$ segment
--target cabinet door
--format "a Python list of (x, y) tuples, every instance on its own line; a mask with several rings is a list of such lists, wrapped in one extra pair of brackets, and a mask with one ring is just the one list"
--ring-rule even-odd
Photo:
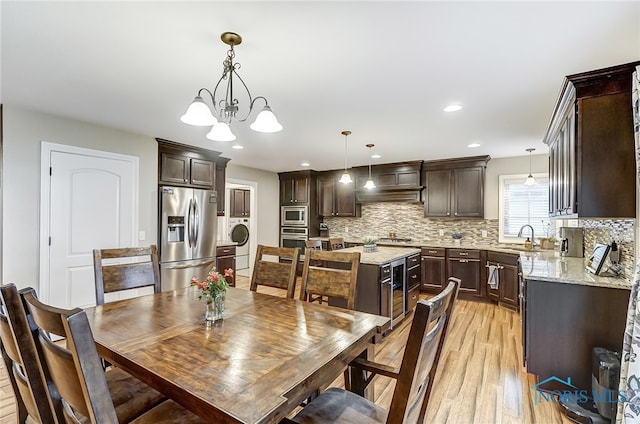
[(473, 294), (477, 295), (481, 295), (480, 284), (480, 269), (478, 260), (468, 259), (448, 259), (448, 276), (459, 278), (461, 281), (460, 288), (460, 292)]
[(219, 272), (223, 273), (223, 271), (230, 268), (234, 270), (233, 277), (226, 277), (227, 282), (230, 286), (235, 287), (235, 271), (236, 267), (235, 260), (235, 256), (225, 256), (221, 257), (216, 257), (216, 268)]
[(450, 170), (439, 170), (435, 171), (425, 171), (425, 202), (424, 204), (426, 217), (447, 217), (451, 216), (451, 207), (450, 194), (452, 189), (451, 184), (451, 174)]
[(453, 170), (453, 179), (454, 181), (452, 193), (452, 204), (453, 214), (455, 218), (465, 217), (482, 218), (484, 215), (484, 206), (483, 195), (484, 167), (474, 167), (472, 168), (462, 168)]
[(412, 311), (416, 306), (419, 299), (419, 287), (416, 287), (408, 291), (407, 296), (407, 302), (406, 313), (408, 313)]
[(331, 178), (326, 179), (318, 179), (318, 214), (322, 216), (335, 216), (334, 205), (334, 195), (335, 179)]
[(214, 184), (215, 176), (215, 163), (211, 161), (193, 158), (190, 158), (190, 184), (196, 185), (204, 187), (213, 188)]
[(390, 280), (384, 280), (379, 284), (381, 285), (380, 308), (380, 315), (387, 317), (391, 317), (391, 312), (390, 307), (392, 286)]
[(250, 217), (250, 190), (242, 190), (244, 199), (243, 206), (243, 216), (246, 217)]
[(229, 191), (230, 199), (230, 207), (229, 216), (234, 218), (243, 217), (244, 209), (244, 197), (243, 190), (237, 189), (232, 189)]
[(439, 292), (442, 290), (446, 280), (445, 273), (445, 258), (441, 257), (436, 257), (422, 256), (421, 260), (422, 264), (422, 276), (421, 287), (424, 291)]
[(302, 178), (297, 178), (293, 180), (293, 188), (292, 186), (294, 203), (298, 204), (303, 203), (309, 203), (309, 178), (301, 177)]
[(354, 187), (353, 183), (348, 184), (336, 183), (334, 182), (335, 189), (334, 190), (334, 200), (335, 216), (346, 217), (352, 217), (356, 216), (356, 201)]
[(517, 309), (519, 300), (519, 288), (518, 267), (513, 265), (503, 265), (503, 267), (500, 271), (500, 283), (499, 287), (500, 295), (500, 301)]
[(294, 204), (294, 179), (285, 179), (280, 181), (280, 193), (281, 205), (289, 205)]
[(226, 164), (222, 165), (219, 163), (217, 163), (215, 169), (215, 189), (217, 193), (217, 216), (225, 216), (225, 197)]
[[(499, 284), (497, 289), (492, 289), (488, 284), (487, 287), (487, 297), (493, 300), (498, 301), (500, 300), (500, 293), (501, 287), (500, 287), (503, 283), (503, 279), (502, 274), (500, 269), (498, 272)], [(487, 266), (500, 266), (499, 263), (492, 261), (487, 261)], [(489, 277), (489, 273), (487, 268), (487, 278)]]
[(185, 156), (175, 155), (165, 153), (161, 153), (161, 173), (160, 178), (161, 182), (173, 184), (187, 184), (189, 181), (189, 158)]

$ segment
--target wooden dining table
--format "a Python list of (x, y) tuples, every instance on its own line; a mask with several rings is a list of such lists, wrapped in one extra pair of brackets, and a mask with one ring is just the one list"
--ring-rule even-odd
[[(218, 423), (266, 423), (277, 422), (320, 389), (330, 384), (358, 356), (371, 359), (373, 348), (371, 342), (374, 336), (388, 327), (389, 319), (381, 316), (263, 294), (231, 287), (226, 293), (225, 318), (208, 326), (204, 319), (204, 302), (197, 301), (193, 287), (113, 302), (86, 309), (99, 354), (208, 421)], [(364, 396), (372, 396), (362, 390), (364, 374), (352, 372), (352, 388)]]

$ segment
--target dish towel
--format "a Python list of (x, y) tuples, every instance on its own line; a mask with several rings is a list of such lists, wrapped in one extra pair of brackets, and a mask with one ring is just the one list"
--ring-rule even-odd
[(488, 279), (487, 283), (490, 287), (492, 289), (498, 289), (499, 285), (499, 271), (498, 266), (493, 265), (489, 265), (491, 266), (488, 266)]

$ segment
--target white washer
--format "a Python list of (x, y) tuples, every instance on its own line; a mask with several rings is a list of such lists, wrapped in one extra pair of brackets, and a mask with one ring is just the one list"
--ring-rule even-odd
[(236, 270), (240, 270), (249, 268), (249, 260), (250, 244), (249, 240), (250, 236), (250, 226), (248, 218), (229, 218), (229, 233), (228, 235), (230, 240), (236, 243)]

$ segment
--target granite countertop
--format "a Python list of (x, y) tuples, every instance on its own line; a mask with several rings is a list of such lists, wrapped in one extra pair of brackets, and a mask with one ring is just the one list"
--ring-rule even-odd
[(623, 276), (615, 277), (608, 277), (595, 275), (586, 269), (589, 264), (588, 258), (582, 258), (566, 257), (560, 256), (558, 252), (541, 252), (521, 252), (520, 257), (524, 279), (528, 281), (543, 281), (611, 288), (630, 289), (632, 285), (632, 280), (628, 277)]
[(416, 254), (420, 254), (420, 249), (415, 248), (399, 247), (378, 246), (377, 251), (371, 252), (364, 252), (364, 248), (362, 246), (358, 246), (339, 250), (342, 252), (361, 252), (360, 264), (381, 265)]
[[(630, 289), (633, 283), (630, 276), (607, 277), (595, 275), (586, 269), (589, 264), (588, 258), (577, 258), (560, 256), (559, 251), (538, 249), (526, 250), (520, 245), (497, 244), (473, 244), (463, 243), (459, 246), (454, 245), (452, 241), (448, 242), (425, 240), (414, 240), (407, 242), (378, 242), (379, 253), (391, 248), (390, 255), (404, 248), (413, 248), (407, 250), (406, 256), (416, 253), (420, 247), (432, 247), (486, 250), (520, 255), (522, 269), (525, 280), (533, 280), (613, 288)], [(365, 255), (374, 255), (378, 252), (362, 254), (362, 263), (378, 264), (388, 262), (382, 253), (378, 256), (365, 257)], [(345, 243), (362, 243), (361, 239), (356, 237), (350, 238), (345, 237)], [(355, 247), (347, 250), (362, 252), (362, 247)], [(329, 237), (311, 237), (318, 240), (328, 241)]]

